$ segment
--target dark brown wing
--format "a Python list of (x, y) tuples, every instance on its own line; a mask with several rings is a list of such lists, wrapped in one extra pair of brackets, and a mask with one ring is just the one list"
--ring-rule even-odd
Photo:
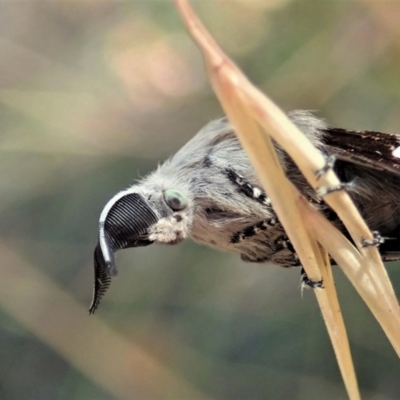
[[(350, 164), (357, 165), (365, 169), (382, 173), (382, 178), (386, 174), (400, 176), (400, 135), (370, 131), (358, 131), (335, 128), (328, 128), (323, 131), (324, 135), (323, 139), (325, 151), (329, 154), (333, 154), (340, 161)], [(379, 249), (382, 256), (383, 261), (391, 261), (400, 260), (400, 225), (386, 239)], [(340, 176), (340, 170), (339, 163), (337, 172)], [(399, 204), (400, 202), (400, 184), (399, 186)], [(393, 187), (387, 189), (393, 191)]]
[(329, 154), (334, 154), (337, 159), (345, 161), (378, 171), (385, 171), (393, 173), (400, 176), (400, 135), (394, 134), (370, 131), (358, 131), (335, 128), (328, 128), (324, 130), (324, 137), (323, 141)]

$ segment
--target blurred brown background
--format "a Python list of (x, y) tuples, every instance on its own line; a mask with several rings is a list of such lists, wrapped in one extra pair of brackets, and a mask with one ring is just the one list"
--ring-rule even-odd
[[(272, 266), (244, 264), (239, 258), (188, 242), (176, 247), (153, 246), (118, 253), (119, 275), (93, 318), (87, 314), (92, 292), (92, 255), (97, 236), (97, 221), (103, 206), (112, 195), (155, 167), (188, 140), (202, 125), (223, 114), (205, 77), (202, 60), (170, 1), (64, 0), (2, 1), (0, 8), (0, 400), (219, 399), (344, 399), (346, 395), (327, 334), (312, 292), (300, 296), (298, 270), (282, 270)], [(212, 1), (191, 2), (222, 46), (258, 85), (286, 110), (299, 108), (315, 110), (332, 125), (349, 128), (400, 132), (400, 3), (396, 1), (248, 0)], [(400, 362), (372, 316), (338, 270), (337, 285), (364, 399), (400, 399)], [(397, 292), (400, 287), (400, 268), (394, 264), (387, 267)]]

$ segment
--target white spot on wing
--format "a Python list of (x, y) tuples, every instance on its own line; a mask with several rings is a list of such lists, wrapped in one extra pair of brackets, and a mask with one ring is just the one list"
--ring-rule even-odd
[(400, 146), (398, 147), (394, 150), (393, 151), (392, 153), (393, 157), (400, 158)]

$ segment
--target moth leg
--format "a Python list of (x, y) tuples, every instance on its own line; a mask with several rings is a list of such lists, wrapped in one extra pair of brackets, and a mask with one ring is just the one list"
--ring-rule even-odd
[[(338, 185), (329, 187), (321, 187), (316, 189), (316, 193), (317, 197), (322, 198), (327, 195), (334, 192), (347, 189), (351, 186), (349, 185), (351, 184), (343, 182)], [(336, 161), (336, 157), (334, 155), (330, 155), (326, 157), (326, 162), (324, 166), (324, 167), (316, 171), (315, 173), (317, 180), (319, 179), (326, 173), (334, 167)]]
[[(286, 235), (285, 235), (277, 239), (276, 243), (283, 248), (290, 251), (295, 261), (297, 266), (301, 266), (300, 261), (294, 248), (290, 241)], [(309, 279), (304, 268), (302, 266), (300, 271), (301, 277), (301, 286), (303, 287), (307, 286), (313, 289), (320, 288), (324, 288), (323, 284), (323, 280), (317, 281), (313, 281)]]
[(237, 186), (239, 190), (245, 194), (248, 197), (266, 206), (271, 206), (270, 200), (262, 189), (245, 181), (243, 176), (239, 174), (231, 168), (226, 168), (224, 171), (230, 181)]
[(260, 233), (277, 224), (277, 219), (275, 218), (270, 218), (270, 219), (262, 221), (254, 225), (245, 228), (244, 230), (236, 232), (231, 236), (230, 243), (236, 244), (241, 242), (248, 238), (252, 237)]
[(316, 171), (315, 172), (315, 173), (317, 180), (319, 179), (326, 173), (330, 170), (333, 169), (336, 159), (337, 158), (333, 155), (330, 155), (326, 158), (326, 162), (324, 166), (320, 169)]
[(386, 241), (385, 240), (381, 235), (380, 235), (378, 231), (372, 231), (373, 239), (364, 239), (364, 237), (361, 241), (362, 247), (378, 246)]
[(272, 259), (278, 261), (279, 259), (279, 265), (283, 265), (289, 267), (297, 267), (301, 266), (300, 260), (289, 238), (284, 234), (277, 238), (274, 243), (275, 245), (275, 253)]
[(283, 267), (298, 267), (301, 265), (298, 257), (290, 241), (286, 235), (281, 235), (276, 239), (269, 255), (264, 257), (250, 256), (246, 254), (241, 254), (242, 260), (247, 262), (260, 263), (269, 261)]
[(275, 241), (276, 251), (287, 250), (291, 253), (292, 253), (293, 258), (299, 263), (299, 259), (295, 250), (290, 240), (286, 235), (282, 235)]
[(326, 187), (321, 187), (316, 190), (316, 193), (317, 197), (321, 198), (336, 191), (345, 190), (351, 186), (347, 183), (340, 183), (340, 184), (336, 186)]
[(302, 288), (307, 287), (309, 287), (313, 289), (320, 288), (324, 288), (323, 281), (324, 280), (317, 281), (313, 281), (309, 279), (304, 268), (302, 266), (301, 271), (301, 286)]

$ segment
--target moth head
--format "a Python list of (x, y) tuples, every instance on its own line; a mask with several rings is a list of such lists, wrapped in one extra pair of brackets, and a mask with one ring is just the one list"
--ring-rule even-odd
[(156, 242), (168, 244), (177, 244), (187, 237), (190, 225), (188, 216), (189, 206), (188, 196), (182, 190), (170, 187), (162, 189), (143, 185), (145, 186), (135, 186), (116, 195), (105, 206), (100, 216), (99, 225), (98, 242), (94, 252), (94, 274), (95, 274), (93, 299), (89, 312), (93, 314), (111, 282), (111, 277), (118, 274), (115, 261), (115, 254), (118, 250), (135, 247), (146, 246)]

